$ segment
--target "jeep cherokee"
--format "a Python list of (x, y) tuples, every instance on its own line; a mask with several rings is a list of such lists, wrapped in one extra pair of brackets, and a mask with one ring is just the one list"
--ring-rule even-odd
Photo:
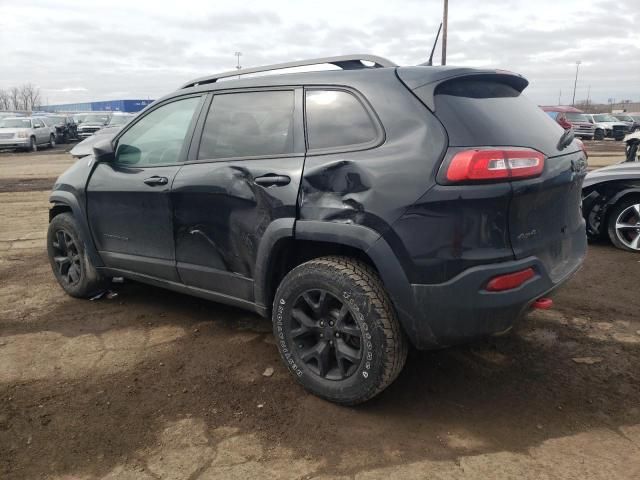
[[(580, 267), (586, 252), (585, 224), (580, 211), (581, 186), (586, 170), (585, 153), (571, 135), (521, 94), (529, 82), (519, 75), (505, 71), (431, 66), (401, 67), (376, 56), (342, 56), (235, 71), (197, 79), (150, 105), (112, 139), (96, 144), (93, 155), (80, 160), (58, 179), (51, 195), (48, 253), (54, 274), (66, 293), (86, 298), (104, 289), (112, 277), (123, 277), (236, 306), (271, 317), (277, 346), (288, 369), (305, 388), (321, 397), (342, 404), (356, 404), (371, 399), (391, 383), (403, 369), (409, 344), (419, 349), (439, 348), (505, 331), (536, 302), (568, 279)], [(342, 70), (288, 73), (219, 81), (236, 75), (329, 63)]]

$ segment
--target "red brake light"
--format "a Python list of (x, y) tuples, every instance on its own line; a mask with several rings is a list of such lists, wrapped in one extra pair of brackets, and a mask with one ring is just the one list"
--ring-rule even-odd
[(540, 175), (544, 167), (544, 154), (531, 149), (491, 149), (489, 150), (468, 150), (457, 153), (452, 159), (447, 169), (446, 176), (448, 181), (453, 182), (486, 180), (495, 180), (515, 178), (517, 179), (534, 177)]
[(497, 276), (493, 278), (487, 283), (486, 290), (492, 292), (496, 292), (514, 289), (520, 286), (535, 276), (535, 271), (530, 266), (529, 268), (512, 273)]

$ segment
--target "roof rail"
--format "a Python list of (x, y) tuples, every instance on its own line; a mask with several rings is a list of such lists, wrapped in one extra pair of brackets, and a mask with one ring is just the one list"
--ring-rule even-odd
[[(384, 58), (378, 56), (365, 54), (356, 54), (312, 59), (289, 62), (245, 69), (224, 72), (199, 78), (191, 81), (183, 85), (181, 89), (193, 87), (203, 84), (214, 83), (220, 79), (250, 74), (311, 65), (332, 64), (346, 70), (351, 70), (371, 68), (396, 67), (396, 64)], [(365, 65), (362, 61), (373, 62), (372, 66)]]

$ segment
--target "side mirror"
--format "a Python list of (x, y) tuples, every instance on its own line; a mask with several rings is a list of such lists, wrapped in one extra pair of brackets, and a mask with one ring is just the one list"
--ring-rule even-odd
[(35, 126), (32, 128), (37, 129), (42, 128), (38, 125), (33, 125)]
[(115, 154), (113, 146), (111, 140), (103, 140), (96, 143), (93, 147), (93, 151), (96, 162), (102, 162), (107, 163), (111, 162), (115, 160)]

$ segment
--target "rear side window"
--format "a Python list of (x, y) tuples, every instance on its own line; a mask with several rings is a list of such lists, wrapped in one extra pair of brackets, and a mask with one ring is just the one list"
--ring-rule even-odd
[[(435, 113), (447, 130), (450, 146), (521, 146), (534, 148), (549, 155), (556, 153), (558, 141), (564, 130), (535, 104), (529, 100), (516, 89), (511, 86), (493, 79), (466, 78), (444, 83), (435, 90)], [(420, 87), (414, 91), (420, 97)]]
[(352, 94), (345, 91), (335, 90), (307, 90), (306, 95), (306, 118), (309, 149), (331, 149), (366, 145), (377, 140), (378, 133), (373, 120), (361, 102)]
[(294, 125), (293, 121), (294, 105), (294, 91), (266, 91), (223, 94), (214, 96), (205, 124), (198, 155), (198, 159), (211, 159), (292, 154), (294, 150)]

